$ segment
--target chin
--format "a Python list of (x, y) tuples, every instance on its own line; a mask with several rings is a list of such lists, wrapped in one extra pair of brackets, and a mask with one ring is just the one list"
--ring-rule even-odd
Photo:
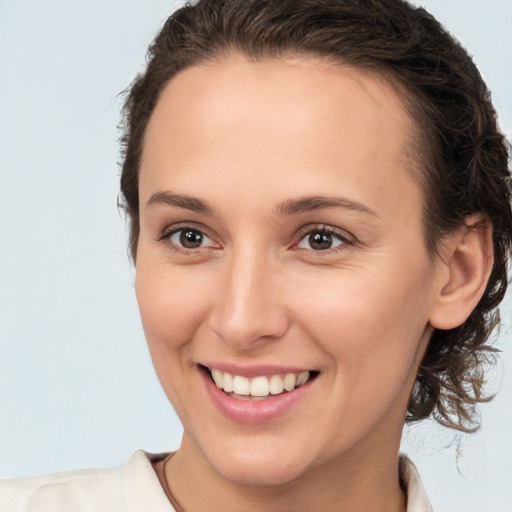
[(252, 443), (250, 439), (246, 439), (242, 442), (238, 443), (234, 446), (219, 446), (223, 443), (217, 444), (216, 450), (209, 453), (203, 453), (211, 467), (222, 477), (236, 484), (254, 486), (275, 486), (284, 485), (297, 480), (306, 473), (311, 464), (307, 453), (303, 448), (291, 447), (281, 440), (268, 438), (266, 443), (257, 442)]

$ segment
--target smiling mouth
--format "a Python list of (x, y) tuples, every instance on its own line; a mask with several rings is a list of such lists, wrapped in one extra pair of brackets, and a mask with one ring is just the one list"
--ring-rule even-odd
[(215, 368), (203, 367), (217, 387), (233, 398), (241, 400), (250, 400), (254, 401), (263, 400), (291, 392), (311, 381), (318, 376), (319, 371), (306, 371), (298, 373), (275, 374), (270, 376), (258, 376), (251, 378), (233, 374)]

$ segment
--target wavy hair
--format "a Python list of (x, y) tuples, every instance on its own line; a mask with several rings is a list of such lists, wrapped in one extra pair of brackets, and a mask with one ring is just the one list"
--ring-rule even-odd
[(455, 329), (434, 331), (420, 367), (408, 407), (406, 421), (411, 422), (432, 416), (443, 425), (464, 431), (478, 429), (478, 404), (489, 399), (484, 390), (487, 363), (492, 362), (494, 349), (486, 342), (499, 321), (499, 306), (507, 287), (507, 273), (512, 234), (512, 216), (510, 207), (509, 146), (499, 130), (489, 91), (471, 58), (455, 39), (426, 11), (401, 0), (201, 0), (186, 4), (170, 16), (149, 48), (146, 70), (136, 78), (127, 92), (123, 113), (121, 201), (130, 221), (130, 251), (135, 261), (139, 230), (138, 174), (146, 126), (164, 87), (181, 70), (234, 53), (240, 53), (254, 61), (288, 55), (311, 55), (384, 76), (404, 92), (404, 102), (417, 127), (410, 151), (419, 165), (415, 173), (424, 195), (423, 219), (426, 246), (434, 258), (444, 235), (463, 225), (469, 215), (478, 214), (492, 224), (495, 261), (484, 295), (465, 323)]

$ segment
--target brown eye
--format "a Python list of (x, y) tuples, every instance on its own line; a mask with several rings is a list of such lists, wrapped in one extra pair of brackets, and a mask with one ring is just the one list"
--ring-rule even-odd
[(325, 250), (331, 248), (333, 243), (332, 234), (324, 232), (314, 232), (309, 235), (308, 240), (310, 247), (315, 250)]
[(200, 231), (196, 229), (188, 228), (184, 228), (178, 230), (171, 234), (169, 239), (171, 243), (179, 247), (186, 249), (196, 249), (202, 247), (209, 246), (213, 245), (211, 239), (205, 235)]
[(191, 230), (182, 230), (180, 237), (180, 242), (183, 247), (190, 248), (196, 248), (201, 246), (203, 237), (201, 233)]
[(316, 230), (309, 231), (301, 240), (297, 246), (298, 248), (316, 251), (323, 251), (338, 247), (349, 243), (346, 238), (337, 232), (326, 229), (314, 229)]

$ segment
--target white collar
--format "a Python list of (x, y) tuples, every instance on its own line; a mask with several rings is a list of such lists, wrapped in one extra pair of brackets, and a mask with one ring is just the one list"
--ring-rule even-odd
[(417, 469), (411, 460), (404, 455), (401, 455), (399, 463), (400, 477), (402, 483), (407, 494), (407, 512), (433, 512), (433, 510), (429, 500), (426, 494)]

